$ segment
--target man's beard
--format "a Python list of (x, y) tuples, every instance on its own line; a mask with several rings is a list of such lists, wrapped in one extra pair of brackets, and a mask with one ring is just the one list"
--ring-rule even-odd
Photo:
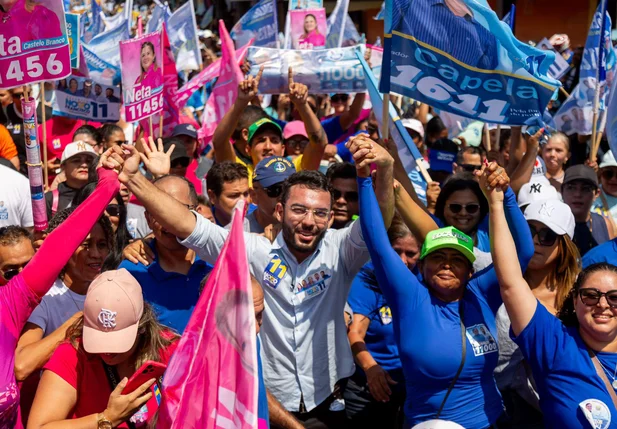
[(313, 253), (323, 238), (327, 230), (327, 228), (324, 229), (316, 235), (311, 245), (299, 244), (295, 242), (294, 237), (295, 232), (294, 228), (289, 226), (283, 221), (282, 225), (283, 237), (288, 247), (289, 248), (298, 252), (305, 253)]

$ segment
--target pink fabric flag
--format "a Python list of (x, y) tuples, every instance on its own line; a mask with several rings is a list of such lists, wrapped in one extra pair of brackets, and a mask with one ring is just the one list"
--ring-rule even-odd
[(220, 75), (210, 96), (206, 104), (203, 117), (202, 126), (198, 133), (200, 152), (210, 143), (215, 130), (219, 122), (231, 107), (237, 96), (239, 82), (243, 80), (241, 71), (235, 56), (234, 44), (225, 26), (223, 20), (219, 20), (219, 30), (222, 51)]
[[(217, 60), (204, 69), (197, 75), (195, 76), (181, 88), (178, 91), (175, 98), (175, 104), (180, 108), (184, 107), (184, 106), (193, 93), (198, 89), (202, 87), (208, 82), (218, 77), (220, 72), (221, 59), (217, 59)], [(253, 44), (254, 39), (251, 39), (246, 45), (235, 51), (235, 55), (239, 65), (243, 62), (249, 47)]]
[(140, 14), (137, 19), (137, 25), (136, 32), (136, 36), (139, 37), (143, 35), (143, 22), (142, 17)]
[(231, 230), (221, 252), (165, 373), (157, 429), (186, 429), (190, 428), (209, 429), (222, 428), (253, 429), (258, 427), (257, 414), (258, 365), (257, 358), (254, 310), (248, 263), (243, 232), (243, 222), (244, 202), (240, 202), (234, 211)]

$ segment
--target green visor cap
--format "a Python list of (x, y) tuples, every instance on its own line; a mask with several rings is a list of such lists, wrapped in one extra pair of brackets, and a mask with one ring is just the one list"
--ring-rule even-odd
[(248, 131), (248, 142), (251, 146), (251, 141), (259, 129), (267, 127), (270, 128), (274, 128), (278, 134), (282, 137), (283, 133), (281, 128), (276, 122), (271, 120), (267, 118), (262, 118), (249, 126)]
[(450, 226), (450, 227), (441, 228), (428, 233), (422, 247), (420, 259), (424, 259), (429, 254), (440, 249), (447, 248), (457, 250), (463, 254), (472, 264), (475, 262), (476, 258), (473, 251), (473, 242), (472, 238), (454, 227)]

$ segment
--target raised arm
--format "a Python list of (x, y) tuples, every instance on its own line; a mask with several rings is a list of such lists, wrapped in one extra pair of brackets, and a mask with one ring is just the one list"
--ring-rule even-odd
[(236, 156), (230, 141), (241, 115), (246, 107), (257, 94), (259, 84), (263, 71), (263, 65), (259, 71), (256, 77), (247, 76), (245, 80), (240, 83), (237, 97), (231, 108), (223, 117), (216, 128), (212, 140), (213, 147), (215, 151), (215, 161), (218, 163), (226, 161), (230, 161), (235, 162)]
[(416, 239), (422, 243), (429, 232), (439, 228), (439, 227), (432, 217), (425, 211), (424, 207), (420, 205), (407, 193), (406, 189), (395, 183), (395, 205), (398, 212), (401, 216), (405, 224), (410, 230)]
[(298, 110), (300, 117), (304, 124), (309, 138), (309, 143), (304, 151), (302, 161), (302, 170), (318, 170), (326, 147), (328, 143), (328, 139), (320, 121), (307, 103), (308, 87), (303, 84), (294, 82), (292, 67), (289, 67), (288, 73), (289, 92), (289, 96), (296, 109)]
[(366, 96), (366, 93), (357, 93), (351, 105), (349, 110), (340, 115), (340, 125), (343, 130), (346, 131), (353, 125), (355, 121), (359, 118), (362, 111)]
[(526, 141), (526, 149), (525, 153), (522, 157), (520, 162), (511, 174), (512, 175), (511, 182), (511, 186), (517, 195), (519, 191), (524, 184), (528, 183), (532, 175), (538, 151), (539, 141), (543, 131), (542, 129), (533, 136), (528, 137)]

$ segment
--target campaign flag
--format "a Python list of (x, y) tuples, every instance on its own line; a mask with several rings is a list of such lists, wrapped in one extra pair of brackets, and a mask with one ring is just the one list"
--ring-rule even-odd
[(171, 16), (171, 12), (167, 3), (161, 4), (158, 0), (154, 0), (155, 6), (153, 10), (150, 18), (148, 21), (146, 29), (146, 33), (151, 33), (158, 30), (162, 28), (163, 23)]
[(515, 4), (512, 4), (510, 9), (502, 19), (502, 22), (506, 23), (511, 29), (514, 34), (515, 24), (515, 20), (516, 8)]
[(326, 45), (326, 36), (328, 31), (325, 8), (319, 9), (308, 9), (290, 10), (288, 16), (290, 23), (290, 34), (291, 44), (294, 49), (324, 49)]
[(119, 88), (96, 82), (88, 78), (73, 76), (69, 76), (69, 78), (60, 80), (56, 83), (53, 107), (53, 116), (63, 116), (78, 119), (83, 119), (98, 122), (118, 122), (120, 119), (120, 109), (121, 101)]
[(84, 41), (88, 43), (96, 36), (101, 33), (105, 31), (106, 27), (103, 18), (104, 14), (97, 0), (91, 0), (91, 11), (92, 15), (90, 24), (86, 31), (84, 35)]
[(289, 0), (288, 10), (309, 9), (323, 8), (323, 0)]
[(607, 109), (606, 115), (603, 117), (607, 118), (606, 131), (606, 135), (608, 139), (609, 145), (613, 154), (617, 154), (617, 90), (613, 90), (610, 94), (610, 98)]
[[(576, 133), (583, 135), (591, 135), (593, 124), (593, 111), (596, 94), (596, 86), (599, 85), (599, 110), (605, 110), (605, 103), (610, 89), (605, 81), (612, 81), (615, 70), (616, 58), (611, 41), (611, 20), (608, 13), (602, 13), (602, 2), (595, 13), (592, 21), (583, 53), (579, 75), (579, 82), (570, 95), (557, 111), (554, 118), (557, 129), (568, 135)], [(601, 67), (609, 74), (603, 79), (598, 79)], [(600, 46), (604, 54), (600, 55)], [(605, 24), (602, 32), (602, 23)]]
[(196, 20), (194, 12), (193, 1), (189, 0), (172, 14), (167, 21), (167, 27), (168, 35), (177, 65), (183, 70), (201, 70), (202, 60), (197, 34)]
[(255, 76), (261, 65), (264, 65), (264, 71), (260, 83), (260, 94), (279, 94), (288, 93), (288, 80), (287, 71), (290, 66), (294, 72), (294, 81), (307, 85), (311, 93), (349, 93), (362, 92), (366, 90), (363, 74), (362, 67), (356, 56), (356, 47), (351, 47), (317, 50), (284, 50), (256, 47), (250, 47), (248, 51), (248, 59), (251, 65), (250, 75)]
[(261, 0), (250, 9), (232, 28), (230, 34), (231, 38), (240, 46), (245, 45), (252, 39), (254, 39), (253, 46), (277, 47), (278, 31), (278, 25), (275, 0)]
[[(432, 7), (433, 3), (426, 0), (386, 0), (384, 65), (388, 73), (382, 73), (380, 88), (382, 93), (393, 91), (410, 97), (439, 109), (486, 122), (509, 124), (537, 123), (553, 93), (560, 86), (559, 82), (548, 75), (548, 70), (554, 59), (554, 53), (536, 49), (516, 39), (507, 25), (501, 22), (485, 0), (467, 0), (463, 2), (445, 2), (443, 7)], [(460, 24), (462, 15), (466, 17), (464, 26)]]
[(219, 31), (221, 42), (221, 49), (222, 53), (220, 67), (220, 74), (211, 94), (207, 101), (204, 111), (204, 118), (202, 127), (199, 131), (198, 135), (200, 144), (200, 152), (210, 143), (216, 127), (225, 114), (231, 107), (237, 96), (238, 85), (243, 79), (242, 73), (235, 56), (234, 44), (225, 26), (223, 20), (219, 20)]
[(80, 15), (78, 14), (67, 13), (66, 16), (67, 34), (69, 41), (70, 52), (71, 68), (79, 68), (80, 52), (80, 24), (79, 26), (80, 19)]
[(330, 49), (333, 48), (339, 48), (343, 46), (343, 41), (346, 19), (348, 15), (349, 4), (349, 0), (338, 0), (332, 12), (327, 19), (327, 36), (326, 47)]
[(121, 74), (120, 67), (111, 64), (103, 60), (97, 55), (82, 44), (81, 46), (89, 76), (90, 76), (96, 80), (107, 85), (116, 85), (121, 83)]
[(115, 28), (122, 22), (126, 19), (125, 15), (122, 13), (118, 13), (114, 15), (109, 17), (106, 17), (101, 14), (101, 17), (104, 24), (104, 29), (100, 31), (106, 31), (104, 30)]
[(135, 122), (160, 112), (163, 108), (163, 90), (162, 35), (161, 31), (149, 34), (126, 41), (120, 42), (123, 102), (127, 122)]
[(3, 3), (4, 15), (0, 22), (0, 89), (9, 89), (17, 86), (64, 78), (71, 74), (71, 65), (69, 41), (67, 35), (64, 9), (62, 2), (54, 0), (41, 0), (36, 3), (37, 13), (33, 13), (30, 7), (35, 7), (24, 1), (9, 2)]
[(97, 35), (88, 43), (81, 43), (84, 49), (84, 53), (91, 76), (97, 81), (109, 85), (114, 85), (119, 84), (121, 79), (120, 70), (120, 50), (119, 45), (121, 41), (129, 39), (130, 35), (127, 28), (126, 19), (122, 19), (117, 26)]
[(202, 19), (200, 23), (200, 28), (206, 28), (213, 21), (214, 7), (210, 6), (206, 11), (202, 18)]
[(244, 202), (240, 202), (235, 208), (230, 232), (195, 308), (167, 368), (164, 378), (157, 428), (164, 429), (198, 428), (205, 429), (226, 428), (251, 429), (264, 426), (257, 420), (258, 368), (253, 301), (248, 262), (242, 227)]
[(384, 20), (385, 14), (385, 2), (386, 1), (382, 2), (380, 9), (376, 16), (374, 16), (373, 20)]
[(543, 50), (549, 50), (555, 52), (555, 61), (549, 68), (548, 74), (552, 77), (556, 79), (560, 79), (568, 70), (570, 66), (567, 61), (562, 55), (558, 53), (546, 38), (544, 38), (535, 46)]
[[(207, 82), (211, 81), (219, 76), (221, 63), (221, 59), (218, 59), (211, 64), (194, 77), (176, 92), (176, 96), (174, 98), (174, 102), (178, 107), (179, 109), (183, 108), (186, 103), (196, 90), (206, 85)], [(248, 51), (249, 46), (251, 46), (252, 41), (249, 41), (249, 43), (241, 48), (235, 51), (235, 55), (238, 65), (242, 63)]]

